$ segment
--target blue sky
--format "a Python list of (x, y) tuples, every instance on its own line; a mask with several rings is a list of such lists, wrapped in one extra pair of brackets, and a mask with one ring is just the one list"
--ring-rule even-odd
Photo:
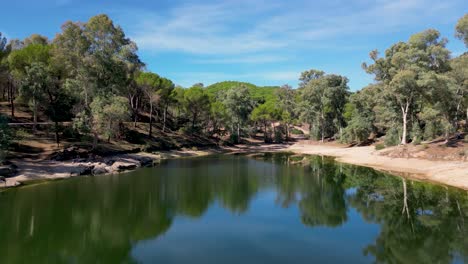
[(463, 14), (468, 12), (468, 0), (357, 0), (353, 1), (339, 0), (316, 1), (308, 0), (211, 0), (199, 1), (159, 0), (155, 1), (145, 0), (16, 0), (3, 3), (0, 18), (0, 30), (9, 38), (23, 38), (33, 33), (40, 33), (52, 39), (66, 20), (85, 21), (95, 14), (106, 13), (138, 44), (140, 56), (150, 70), (171, 79), (176, 83), (185, 86), (200, 82), (206, 85), (223, 80), (247, 81), (260, 85), (276, 85), (289, 84), (295, 87), (301, 71), (313, 68), (347, 76), (352, 90), (357, 90), (372, 82), (372, 78), (361, 69), (362, 62), (367, 61), (369, 52), (375, 48), (382, 52), (393, 43), (407, 40), (410, 35), (428, 28), (438, 29), (449, 41), (448, 47), (455, 56), (466, 51), (461, 41), (454, 39), (454, 25)]

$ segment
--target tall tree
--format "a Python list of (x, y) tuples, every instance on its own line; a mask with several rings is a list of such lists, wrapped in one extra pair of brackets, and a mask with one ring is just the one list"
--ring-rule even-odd
[(30, 104), (33, 112), (33, 130), (36, 131), (37, 117), (37, 113), (39, 104), (44, 95), (44, 89), (50, 83), (49, 74), (47, 69), (50, 62), (50, 45), (35, 44), (31, 44), (19, 50), (16, 50), (11, 53), (8, 58), (9, 64), (13, 72), (13, 74), (20, 84), (20, 97), (25, 101)]
[(302, 118), (309, 123), (311, 128), (310, 130), (312, 135), (317, 132), (322, 142), (324, 141), (325, 137), (332, 136), (344, 127), (344, 120), (343, 115), (349, 89), (347, 85), (348, 79), (342, 76), (332, 74), (324, 75), (310, 81), (301, 89), (302, 103)]
[(149, 117), (149, 129), (148, 136), (152, 138), (152, 130), (154, 106), (159, 99), (158, 91), (163, 81), (161, 77), (154, 73), (148, 72), (140, 73), (136, 80), (137, 84), (139, 85), (146, 96), (150, 107), (149, 112), (150, 116)]
[(234, 141), (239, 144), (241, 136), (241, 128), (245, 123), (248, 119), (253, 107), (252, 102), (250, 97), (250, 93), (249, 89), (245, 86), (241, 85), (242, 86), (237, 86), (230, 89), (220, 96), (224, 105), (226, 106), (226, 109), (229, 116), (231, 127), (231, 135), (235, 135)]
[(455, 29), (456, 29), (456, 37), (464, 41), (464, 42), (467, 48), (468, 46), (468, 14), (466, 14), (461, 18), (459, 19)]
[(184, 92), (183, 97), (183, 103), (185, 111), (190, 114), (191, 126), (192, 133), (198, 129), (197, 125), (203, 115), (207, 114), (210, 108), (209, 96), (205, 93), (204, 89), (199, 86), (193, 86)]
[(449, 70), (449, 52), (445, 47), (447, 39), (440, 39), (440, 32), (430, 29), (420, 33), (414, 34), (407, 43), (402, 42), (395, 44), (385, 52), (385, 57), (379, 59), (377, 50), (370, 53), (370, 57), (375, 63), (369, 66), (363, 63), (363, 68), (369, 73), (374, 74), (377, 81), (383, 83), (384, 87), (384, 95), (396, 105), (400, 108), (402, 129), (401, 144), (406, 144), (408, 133), (408, 118), (415, 105), (421, 97), (431, 89), (434, 82), (425, 81)]
[(278, 98), (278, 103), (283, 113), (281, 118), (284, 123), (286, 127), (286, 140), (289, 140), (290, 134), (290, 126), (292, 121), (296, 119), (296, 94), (292, 87), (288, 85), (284, 85), (275, 93)]

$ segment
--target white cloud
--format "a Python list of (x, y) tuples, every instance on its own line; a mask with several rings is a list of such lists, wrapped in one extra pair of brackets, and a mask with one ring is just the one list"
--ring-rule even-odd
[[(180, 51), (193, 54), (227, 55), (263, 53), (288, 48), (313, 47), (324, 41), (339, 37), (381, 33), (399, 29), (406, 25), (426, 24), (429, 18), (448, 17), (452, 11), (463, 5), (462, 0), (458, 0), (441, 2), (437, 0), (359, 0), (352, 3), (344, 0), (329, 1), (325, 3), (318, 3), (314, 1), (284, 1), (244, 0), (242, 1), (228, 1), (205, 4), (188, 4), (175, 7), (165, 16), (157, 15), (149, 13), (135, 18), (136, 22), (133, 31), (133, 37), (142, 50), (163, 51)], [(237, 60), (250, 61), (248, 56)]]

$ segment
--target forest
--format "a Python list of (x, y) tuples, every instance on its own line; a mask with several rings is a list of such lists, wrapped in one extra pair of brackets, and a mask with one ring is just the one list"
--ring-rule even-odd
[[(355, 92), (350, 91), (347, 77), (315, 69), (305, 70), (299, 77), (299, 86), (259, 87), (253, 84), (231, 81), (218, 83), (205, 87), (202, 82), (189, 87), (176, 86), (174, 81), (147, 70), (144, 62), (139, 58), (137, 45), (105, 14), (92, 17), (86, 22), (65, 22), (53, 40), (36, 33), (24, 39), (7, 39), (0, 34), (0, 99), (8, 109), (0, 117), (0, 158), (4, 158), (12, 142), (18, 138), (16, 129), (10, 125), (16, 118), (16, 109), (20, 106), (28, 107), (31, 114), (29, 131), (34, 135), (47, 124), (53, 132), (55, 143), (59, 146), (64, 139), (88, 142), (93, 149), (101, 142), (131, 141), (137, 126), (150, 141), (170, 132), (205, 137), (221, 142), (240, 143), (243, 138), (260, 135), (266, 143), (288, 141), (292, 133), (303, 133), (294, 127), (306, 126), (310, 131), (310, 138), (321, 141), (330, 140), (357, 144), (383, 137), (385, 146), (411, 143), (416, 144), (437, 138), (448, 139), (468, 130), (468, 52), (455, 56), (446, 46), (448, 41), (435, 28), (414, 34), (405, 42), (395, 43), (383, 52), (371, 51), (368, 58), (363, 58), (362, 69), (375, 78), (375, 82)], [(455, 36), (468, 47), (468, 13), (455, 24)]]

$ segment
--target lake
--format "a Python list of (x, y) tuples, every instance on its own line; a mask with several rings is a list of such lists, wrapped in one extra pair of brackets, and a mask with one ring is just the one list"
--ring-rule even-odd
[(125, 174), (94, 177), (81, 177), (12, 189), (0, 193), (0, 263), (281, 263), (468, 263), (468, 191), (413, 181), (379, 172), (372, 169), (338, 163), (329, 158), (277, 153), (250, 155), (223, 155), (167, 160), (152, 168), (146, 168)]

